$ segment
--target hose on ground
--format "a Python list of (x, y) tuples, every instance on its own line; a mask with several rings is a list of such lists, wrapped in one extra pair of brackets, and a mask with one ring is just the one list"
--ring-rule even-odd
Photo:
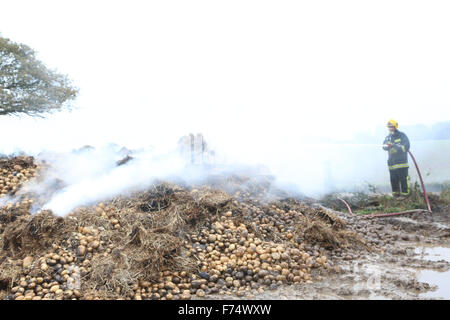
[[(432, 214), (431, 208), (428, 197), (425, 187), (420, 170), (416, 161), (415, 158), (411, 152), (412, 151), (408, 151), (408, 152), (412, 159), (416, 168), (421, 184), (425, 199), (427, 205), (428, 213)], [(373, 214), (367, 215), (364, 217), (368, 218), (385, 217), (400, 215), (416, 212), (419, 210), (409, 210), (407, 211), (390, 213), (382, 214)], [(344, 200), (340, 198), (337, 198), (345, 204), (350, 214), (353, 214), (351, 209), (348, 203)]]

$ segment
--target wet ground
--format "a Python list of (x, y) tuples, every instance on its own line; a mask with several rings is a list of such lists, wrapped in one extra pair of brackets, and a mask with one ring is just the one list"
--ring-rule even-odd
[[(421, 295), (421, 297), (426, 298), (439, 298), (450, 299), (450, 270), (445, 271), (425, 269), (418, 272), (418, 277), (419, 281), (428, 283), (434, 287), (436, 287), (436, 289), (432, 291), (429, 291)], [(450, 247), (416, 247), (416, 253), (423, 259), (431, 261), (450, 261)]]
[[(372, 252), (352, 250), (339, 250), (328, 252), (330, 266), (329, 270), (316, 271), (313, 282), (279, 288), (249, 297), (253, 299), (450, 299), (450, 209), (446, 207), (432, 214), (424, 213), (385, 218), (368, 219), (360, 216), (352, 216), (348, 213), (334, 212), (346, 221), (349, 227), (363, 236), (373, 250)], [(210, 296), (214, 299), (242, 299), (234, 296)]]

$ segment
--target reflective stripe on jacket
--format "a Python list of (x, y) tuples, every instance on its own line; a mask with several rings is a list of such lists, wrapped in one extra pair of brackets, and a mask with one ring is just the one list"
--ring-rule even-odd
[(410, 148), (410, 143), (408, 137), (402, 132), (396, 130), (393, 135), (389, 135), (384, 139), (383, 145), (387, 145), (389, 143), (393, 144), (391, 148), (383, 147), (384, 150), (388, 151), (388, 159), (387, 163), (389, 168), (389, 170), (393, 170), (401, 168), (409, 168), (408, 161), (408, 152)]

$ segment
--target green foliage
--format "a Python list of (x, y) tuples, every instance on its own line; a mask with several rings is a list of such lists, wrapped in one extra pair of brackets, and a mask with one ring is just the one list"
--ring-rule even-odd
[[(409, 196), (398, 198), (385, 194), (369, 194), (362, 192), (353, 193), (349, 196), (344, 197), (344, 200), (348, 203), (355, 214), (390, 213), (418, 209), (426, 209), (427, 207), (419, 182), (415, 182), (411, 187)], [(450, 190), (448, 186), (443, 188), (439, 196), (434, 194), (428, 194), (433, 210), (433, 206), (437, 209), (450, 203)], [(337, 198), (335, 194), (328, 194), (321, 199), (322, 204), (335, 210), (347, 212), (347, 209), (343, 203)], [(377, 190), (375, 189), (370, 191), (373, 192)]]
[(45, 65), (37, 59), (35, 51), (26, 45), (14, 43), (10, 40), (0, 36), (0, 115), (15, 114), (23, 113), (34, 116), (42, 113), (55, 111), (65, 107), (69, 107), (68, 102), (76, 97), (78, 91), (72, 85), (70, 80), (64, 75), (59, 74), (54, 71), (47, 69)]
[(446, 206), (450, 204), (450, 188), (449, 186), (445, 186), (447, 187), (443, 188), (440, 194), (440, 198)]
[(404, 198), (397, 198), (387, 195), (379, 195), (371, 197), (369, 201), (361, 202), (359, 204), (359, 208), (355, 212), (360, 214), (379, 213), (390, 213), (403, 211), (417, 209), (426, 209), (426, 204), (423, 193), (421, 191), (420, 186), (417, 182), (411, 186), (410, 195)]

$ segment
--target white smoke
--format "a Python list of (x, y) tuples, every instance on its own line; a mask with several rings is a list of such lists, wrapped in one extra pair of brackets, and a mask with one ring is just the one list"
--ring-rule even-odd
[[(77, 207), (109, 199), (115, 196), (147, 188), (158, 180), (183, 181), (190, 184), (203, 182), (210, 172), (203, 167), (187, 166), (186, 159), (182, 158), (173, 143), (158, 151), (153, 148), (142, 148), (132, 153), (132, 160), (118, 167), (117, 162), (125, 157), (118, 145), (99, 146), (94, 148), (84, 148), (68, 152), (42, 152), (36, 155), (37, 161), (44, 161), (50, 164), (43, 177), (37, 181), (28, 184), (12, 198), (4, 198), (0, 204), (17, 201), (20, 197), (29, 193), (36, 195), (42, 200), (35, 210), (50, 209), (58, 215), (65, 215)], [(276, 185), (291, 193), (317, 197), (332, 191), (353, 191), (367, 188), (368, 184), (389, 186), (389, 176), (386, 164), (387, 153), (377, 144), (301, 143), (296, 144), (283, 141), (283, 143), (260, 146), (256, 149), (237, 143), (233, 145), (237, 148), (222, 148), (217, 144), (213, 144), (217, 152), (215, 171), (243, 174), (254, 176), (260, 173), (276, 175)], [(412, 141), (412, 150), (421, 167), (425, 182), (444, 182), (450, 179), (449, 168), (444, 159), (450, 154), (449, 144), (445, 141)], [(416, 170), (410, 160), (410, 175), (413, 182), (417, 180)]]
[(68, 213), (78, 206), (91, 204), (103, 200), (125, 193), (148, 188), (156, 179), (168, 179), (178, 176), (184, 176), (185, 166), (186, 164), (176, 152), (172, 152), (165, 155), (160, 155), (147, 150), (142, 150), (132, 155), (133, 159), (122, 165), (117, 166), (117, 161), (124, 157), (116, 148), (108, 147), (90, 148), (75, 152), (58, 154), (48, 153), (39, 155), (36, 160), (49, 162), (50, 166), (40, 181), (25, 188), (19, 195), (29, 192), (46, 197), (49, 189), (56, 189), (41, 209), (51, 209), (55, 214), (64, 215)]
[[(384, 1), (376, 6), (349, 1), (328, 3), (289, 1), (280, 6), (260, 1), (233, 1), (225, 6), (207, 1), (170, 3), (141, 1), (130, 6), (103, 1), (77, 2), (67, 16), (67, 8), (52, 3), (5, 1), (1, 22), (3, 35), (36, 48), (44, 63), (69, 75), (80, 89), (75, 112), (61, 112), (44, 119), (25, 117), (0, 117), (0, 153), (23, 152), (36, 155), (45, 149), (62, 153), (59, 159), (49, 159), (53, 168), (44, 182), (34, 186), (36, 191), (50, 190), (58, 178), (65, 187), (50, 196), (47, 206), (64, 213), (75, 206), (149, 184), (155, 179), (175, 175), (192, 179), (200, 178), (203, 173), (187, 172), (170, 148), (181, 136), (189, 132), (201, 132), (232, 168), (237, 162), (252, 165), (266, 165), (285, 187), (314, 197), (328, 191), (355, 189), (368, 183), (390, 185), (386, 162), (387, 154), (378, 146), (332, 144), (337, 139), (350, 141), (357, 131), (368, 133), (391, 117), (399, 121), (401, 130), (407, 124), (449, 121), (450, 47), (444, 40), (449, 29), (448, 3), (425, 7), (418, 3)], [(412, 142), (412, 149), (423, 171), (425, 181), (442, 182), (450, 179), (449, 165), (450, 145), (445, 142)], [(150, 145), (161, 147), (161, 152), (147, 151), (124, 167), (115, 167), (116, 156), (110, 150), (99, 147), (113, 140), (129, 148), (140, 148)], [(68, 152), (85, 144), (95, 145), (97, 150), (77, 155)], [(25, 6), (30, 8), (20, 20), (9, 14)], [(383, 132), (375, 139), (381, 143), (387, 133)], [(417, 177), (411, 164), (410, 172), (413, 182)], [(126, 39), (126, 45), (118, 45), (118, 39)], [(103, 15), (105, 4), (111, 14)], [(80, 15), (84, 17), (82, 26), (78, 23)], [(410, 14), (402, 14), (407, 6)]]

